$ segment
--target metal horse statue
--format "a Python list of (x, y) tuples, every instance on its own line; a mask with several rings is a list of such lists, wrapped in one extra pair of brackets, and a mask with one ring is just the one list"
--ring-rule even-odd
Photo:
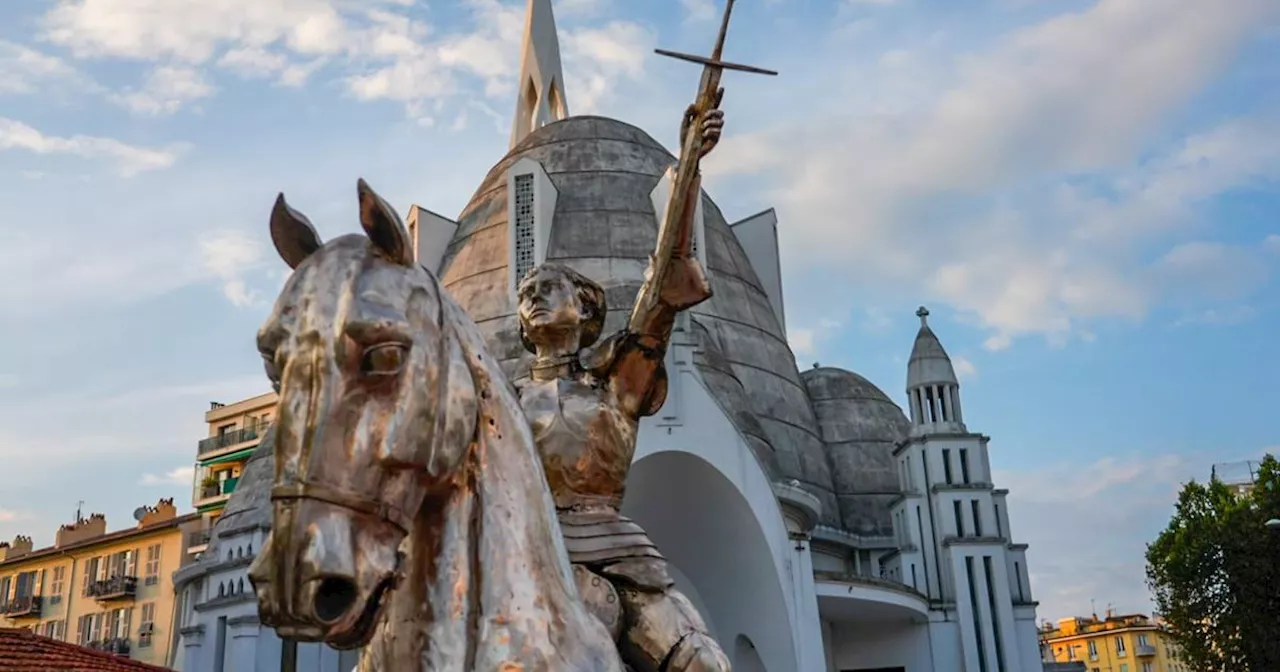
[(415, 262), (408, 233), (393, 209), (360, 180), (358, 187), (360, 220), (366, 235), (347, 235), (322, 244), (307, 218), (278, 198), (271, 216), (271, 235), (277, 251), (293, 270), (257, 340), (269, 375), (278, 392), (272, 531), (250, 572), (262, 621), (284, 638), (323, 642), (340, 649), (365, 648), (358, 670), (429, 671), (622, 672), (615, 642), (579, 598), (528, 422), (518, 400), (471, 318), (448, 296), (431, 273)]

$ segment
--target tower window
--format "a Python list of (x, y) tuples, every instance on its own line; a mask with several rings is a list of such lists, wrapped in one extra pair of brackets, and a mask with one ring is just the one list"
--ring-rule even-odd
[(522, 174), (514, 177), (515, 229), (515, 282), (519, 283), (535, 265), (535, 227), (533, 174)]
[(959, 452), (961, 471), (962, 482), (966, 484), (970, 484), (970, 478), (968, 456), (968, 450), (961, 448)]
[(995, 517), (997, 536), (1003, 537), (1004, 535), (1000, 513), (1000, 507), (998, 503), (995, 503), (994, 506)]
[(972, 516), (973, 514), (975, 535), (980, 537), (983, 536), (983, 530), (981, 518), (979, 501), (975, 499), (971, 501)]
[(950, 449), (943, 449), (942, 453), (945, 483), (949, 485), (953, 483), (953, 478), (950, 460)]
[(965, 537), (966, 535), (962, 509), (960, 501), (953, 501), (953, 510), (957, 532), (957, 536), (961, 537)]

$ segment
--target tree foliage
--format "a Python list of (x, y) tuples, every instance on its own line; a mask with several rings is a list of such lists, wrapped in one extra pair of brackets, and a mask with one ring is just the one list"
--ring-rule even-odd
[(1280, 519), (1280, 463), (1270, 454), (1262, 461), (1253, 489), (1242, 495), (1215, 478), (1205, 485), (1193, 481), (1183, 486), (1170, 524), (1147, 549), (1147, 576), (1157, 607), (1167, 623), (1188, 667), (1205, 672), (1280, 672), (1280, 530), (1269, 530), (1264, 523), (1271, 519)]

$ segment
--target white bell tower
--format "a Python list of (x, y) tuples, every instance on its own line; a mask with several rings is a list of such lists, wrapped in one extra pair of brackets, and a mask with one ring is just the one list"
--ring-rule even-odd
[(523, 40), (520, 75), (518, 80), (517, 99), (509, 148), (514, 147), (530, 133), (546, 124), (565, 119), (568, 115), (558, 38), (550, 0), (528, 0), (525, 32)]

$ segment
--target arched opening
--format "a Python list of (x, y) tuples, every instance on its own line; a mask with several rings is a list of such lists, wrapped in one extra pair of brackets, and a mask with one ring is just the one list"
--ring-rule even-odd
[(732, 659), (733, 672), (768, 672), (756, 651), (755, 646), (747, 636), (741, 634), (736, 637)]
[(547, 99), (548, 99), (548, 105), (551, 115), (554, 120), (561, 120), (567, 117), (567, 112), (563, 97), (560, 91), (560, 82), (554, 78), (550, 83)]
[(751, 649), (761, 667), (743, 669), (784, 670), (793, 668), (796, 660), (785, 594), (765, 533), (744, 496), (720, 471), (696, 454), (668, 450), (647, 455), (632, 465), (624, 501), (624, 512), (643, 527), (674, 568), (671, 576), (703, 614), (709, 629), (727, 655), (736, 660), (735, 638), (740, 634), (752, 644)]
[(539, 96), (534, 80), (530, 78), (527, 83), (523, 97), (525, 102), (525, 112), (527, 116), (530, 132), (538, 129), (540, 125), (538, 122)]

